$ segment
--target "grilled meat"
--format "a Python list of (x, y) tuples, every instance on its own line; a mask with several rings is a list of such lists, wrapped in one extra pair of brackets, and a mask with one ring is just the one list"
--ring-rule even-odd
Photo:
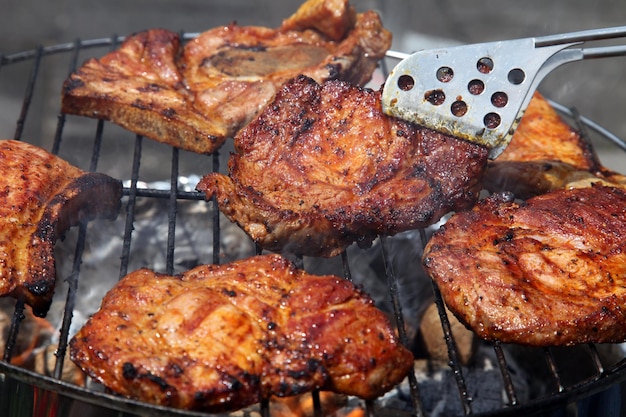
[(364, 247), (379, 235), (387, 235), (432, 224), (448, 211), (468, 208), (475, 202), (480, 188), (480, 178), (487, 161), (487, 150), (479, 145), (472, 144), (384, 115), (381, 110), (380, 93), (357, 87), (341, 81), (330, 81), (321, 85), (303, 75), (285, 84), (272, 103), (235, 137), (236, 152), (229, 160), (229, 176), (214, 173), (206, 175), (197, 186), (209, 198), (215, 196), (222, 212), (241, 226), (256, 243), (265, 249), (314, 256), (335, 256), (355, 241)]
[(626, 185), (626, 177), (603, 167), (590, 143), (585, 140), (578, 131), (569, 126), (558, 114), (552, 106), (539, 93), (535, 93), (508, 147), (495, 161), (490, 161), (483, 181), (485, 188), (492, 192), (511, 191), (520, 199), (525, 199), (554, 190), (572, 186), (581, 187), (593, 182), (599, 182), (609, 185)]
[(569, 345), (590, 342), (622, 342), (626, 340), (626, 189), (595, 184), (588, 187), (558, 190), (529, 199), (523, 204), (514, 203), (511, 194), (496, 194), (479, 203), (472, 211), (456, 214), (432, 237), (425, 249), (424, 264), (428, 273), (437, 283), (448, 307), (464, 323), (485, 339), (538, 346)]
[(547, 160), (563, 162), (583, 170), (592, 170), (597, 162), (593, 148), (581, 137), (580, 133), (575, 130), (562, 119), (556, 111), (543, 96), (536, 92), (530, 102), (523, 116), (510, 144), (495, 161), (526, 161)]
[(176, 60), (180, 46), (179, 35), (165, 30), (156, 29), (138, 33), (127, 38), (116, 51), (110, 53), (99, 59), (89, 59), (64, 82), (62, 94), (62, 111), (66, 113), (109, 120), (131, 131), (174, 146), (199, 152), (210, 152), (222, 143), (227, 131), (227, 126), (222, 125), (196, 110), (182, 78)]
[(378, 61), (390, 46), (391, 34), (383, 28), (379, 16), (371, 10), (357, 15), (346, 0), (309, 0), (277, 29), (253, 26), (244, 27), (233, 24), (204, 32), (181, 49), (179, 35), (160, 28), (138, 33), (125, 40), (119, 49), (99, 59), (88, 60), (65, 81), (62, 96), (62, 110), (67, 113), (110, 120), (129, 130), (167, 144), (198, 153), (210, 153), (235, 133), (263, 108), (282, 83), (299, 74), (305, 74), (319, 81), (338, 78), (360, 84), (369, 80)]
[(179, 276), (166, 276), (143, 269), (127, 275), (104, 297), (101, 307), (70, 342), (71, 358), (92, 377), (118, 393), (162, 405), (188, 409), (215, 411), (234, 410), (273, 396), (288, 396), (303, 393), (317, 388), (365, 398), (377, 397), (402, 380), (413, 364), (412, 354), (398, 343), (384, 314), (374, 306), (370, 298), (349, 282), (338, 277), (309, 275), (278, 255), (262, 255), (220, 266), (208, 265), (199, 266)]
[(55, 285), (54, 245), (69, 227), (97, 217), (113, 219), (118, 215), (122, 190), (121, 182), (99, 173), (87, 173), (42, 149), (20, 141), (2, 140), (0, 144), (0, 186), (3, 198), (0, 207), (0, 295), (9, 295), (23, 300), (33, 308), (34, 315), (44, 316), (49, 308)]

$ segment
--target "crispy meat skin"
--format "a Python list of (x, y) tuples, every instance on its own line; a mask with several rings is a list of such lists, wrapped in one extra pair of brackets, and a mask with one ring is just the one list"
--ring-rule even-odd
[(624, 342), (626, 334), (626, 189), (591, 184), (590, 187), (558, 190), (527, 200), (525, 204), (512, 203), (512, 195), (496, 194), (479, 203), (472, 211), (456, 214), (431, 238), (425, 250), (424, 263), (427, 271), (437, 283), (449, 308), (468, 326), (485, 339), (539, 346), (568, 345), (591, 342)]
[(510, 144), (496, 160), (489, 163), (483, 181), (485, 188), (492, 192), (511, 191), (520, 199), (525, 199), (554, 190), (569, 187), (584, 187), (593, 182), (600, 182), (606, 185), (626, 185), (626, 177), (603, 167), (590, 143), (583, 138), (580, 133), (565, 122), (548, 102), (539, 93), (535, 93), (516, 131)]
[[(281, 84), (299, 74), (305, 74), (319, 81), (336, 78), (344, 79), (359, 84), (369, 80), (378, 60), (383, 57), (391, 43), (391, 34), (383, 28), (379, 16), (373, 11), (356, 14), (346, 1), (328, 0), (309, 0), (278, 29), (253, 26), (243, 27), (233, 24), (204, 32), (181, 48), (179, 35), (160, 28), (141, 32), (127, 38), (119, 48), (99, 59), (89, 59), (65, 81), (62, 96), (62, 110), (67, 113), (109, 120), (131, 131), (177, 147), (199, 153), (210, 153), (219, 147), (227, 137), (231, 137), (267, 103)], [(324, 24), (318, 23), (323, 16)]]
[(307, 274), (279, 255), (262, 255), (220, 266), (202, 265), (179, 276), (166, 276), (143, 269), (127, 275), (104, 298), (100, 309), (69, 343), (72, 359), (91, 376), (116, 392), (153, 403), (187, 409), (222, 411), (241, 408), (273, 395), (286, 396), (307, 392), (315, 388), (368, 398), (377, 397), (401, 381), (413, 364), (412, 354), (398, 343), (384, 314), (374, 307), (372, 300), (348, 281), (332, 276), (315, 276)]
[(44, 316), (48, 309), (54, 292), (55, 276), (54, 245), (69, 227), (97, 217), (113, 219), (118, 215), (122, 190), (121, 182), (99, 173), (87, 173), (40, 148), (20, 141), (2, 140), (0, 144), (0, 188), (2, 192), (2, 203), (0, 209), (0, 295), (9, 295), (23, 300), (32, 307), (35, 315)]
[(229, 162), (229, 176), (209, 174), (200, 181), (198, 189), (206, 192), (206, 198), (216, 196), (220, 209), (233, 221), (237, 222), (255, 242), (265, 249), (314, 256), (335, 256), (355, 241), (365, 246), (379, 235), (388, 235), (434, 223), (448, 211), (468, 208), (477, 200), (480, 178), (487, 161), (486, 148), (449, 137), (382, 114), (379, 92), (359, 88), (344, 82), (330, 81), (321, 85), (306, 77), (298, 77), (285, 85), (264, 111), (235, 137), (236, 152)]

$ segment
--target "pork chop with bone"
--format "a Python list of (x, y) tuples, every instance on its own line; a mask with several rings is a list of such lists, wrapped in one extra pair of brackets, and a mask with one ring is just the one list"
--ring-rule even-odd
[(284, 82), (302, 73), (320, 82), (330, 79), (342, 79), (361, 85), (370, 79), (379, 59), (383, 58), (391, 43), (391, 33), (384, 29), (378, 15), (373, 10), (357, 14), (347, 0), (308, 0), (276, 29), (257, 26), (240, 26), (234, 23), (206, 31), (183, 46), (179, 34), (163, 29), (152, 29), (131, 35), (115, 50), (98, 59), (89, 59), (65, 81), (62, 94), (62, 112), (108, 120), (133, 132), (179, 148), (199, 153), (212, 153), (247, 123), (262, 109)]

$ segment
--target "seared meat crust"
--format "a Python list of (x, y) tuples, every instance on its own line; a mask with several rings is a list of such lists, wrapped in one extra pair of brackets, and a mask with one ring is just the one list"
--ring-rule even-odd
[(379, 92), (359, 88), (344, 82), (330, 81), (321, 85), (303, 75), (285, 84), (271, 104), (235, 137), (236, 152), (229, 161), (229, 175), (207, 174), (196, 187), (205, 192), (207, 199), (216, 196), (221, 211), (233, 221), (239, 224), (256, 243), (265, 249), (314, 256), (335, 256), (355, 241), (364, 247), (379, 235), (388, 235), (433, 224), (449, 211), (466, 209), (475, 203), (480, 187), (480, 179), (487, 162), (487, 150), (481, 146), (458, 140), (382, 114)]
[(254, 26), (244, 27), (234, 24), (205, 31), (182, 48), (178, 34), (160, 28), (141, 32), (127, 38), (119, 48), (99, 59), (88, 60), (65, 81), (62, 96), (62, 110), (67, 113), (109, 120), (131, 131), (177, 147), (199, 153), (210, 153), (252, 119), (272, 97), (279, 86), (297, 74), (305, 74), (319, 81), (337, 78), (360, 84), (369, 80), (378, 61), (391, 45), (391, 34), (383, 28), (379, 16), (373, 11), (356, 14), (346, 0), (311, 0), (305, 4), (280, 27), (275, 29)]
[(309, 275), (278, 255), (262, 255), (224, 265), (202, 265), (179, 276), (166, 276), (144, 269), (128, 274), (105, 296), (100, 309), (70, 342), (71, 358), (92, 377), (118, 393), (162, 405), (206, 411), (225, 411), (247, 406), (271, 395), (286, 396), (307, 392), (316, 388), (367, 398), (376, 398), (401, 381), (413, 364), (412, 354), (397, 342), (389, 323), (383, 313), (375, 308), (371, 299), (349, 282), (338, 277)]
[(489, 162), (483, 181), (485, 188), (492, 192), (511, 191), (517, 198), (525, 199), (554, 190), (569, 187), (584, 187), (593, 182), (599, 182), (611, 186), (626, 186), (626, 177), (603, 167), (590, 143), (583, 138), (580, 133), (565, 122), (542, 95), (535, 93), (509, 145), (497, 159)]
[(626, 189), (591, 184), (591, 187), (557, 190), (528, 200), (523, 204), (513, 203), (511, 195), (497, 194), (482, 201), (471, 211), (456, 214), (432, 237), (425, 249), (424, 264), (429, 275), (436, 281), (449, 308), (459, 319), (483, 338), (505, 342), (540, 346), (569, 345), (591, 342), (624, 342), (626, 338)]
[(9, 295), (22, 300), (33, 308), (34, 314), (45, 317), (54, 292), (55, 274), (54, 245), (67, 229), (82, 222), (96, 218), (114, 219), (119, 211), (122, 186), (120, 182), (101, 173), (87, 173), (40, 148), (20, 141), (2, 140), (0, 144), (0, 188), (2, 192), (2, 203), (0, 209), (0, 295)]

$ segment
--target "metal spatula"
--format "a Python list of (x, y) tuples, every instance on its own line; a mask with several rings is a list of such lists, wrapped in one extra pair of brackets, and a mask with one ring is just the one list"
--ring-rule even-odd
[(385, 82), (382, 99), (383, 111), (387, 114), (460, 138), (487, 146), (490, 150), (490, 158), (495, 159), (507, 146), (535, 90), (545, 76), (560, 65), (578, 60), (626, 55), (626, 45), (608, 46), (583, 49), (570, 47), (589, 41), (626, 37), (626, 26), (539, 37), (475, 44), (438, 49), (423, 50), (407, 56), (394, 68)]

